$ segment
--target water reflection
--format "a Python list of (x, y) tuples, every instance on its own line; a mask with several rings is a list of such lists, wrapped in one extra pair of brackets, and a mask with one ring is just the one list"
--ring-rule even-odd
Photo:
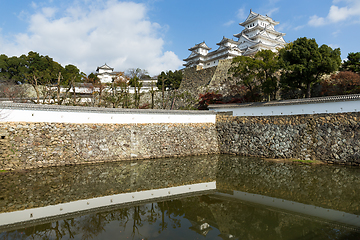
[(245, 192), (258, 194), (312, 205), (346, 212), (358, 215), (360, 214), (360, 168), (347, 166), (315, 165), (315, 166), (299, 164), (280, 163), (254, 158), (249, 158), (229, 156), (224, 155), (219, 159), (216, 179), (217, 185), (217, 190), (224, 192), (231, 192), (235, 190)]
[[(46, 191), (53, 189), (57, 194), (62, 193), (70, 196), (58, 196), (43, 194), (37, 198), (33, 191), (33, 197), (25, 196), (14, 202), (15, 198), (2, 194), (1, 206), (3, 211), (8, 211), (18, 205), (28, 204), (29, 199), (42, 199), (32, 205), (40, 206), (57, 203), (53, 199), (65, 201), (74, 195), (73, 201), (89, 197), (103, 197), (107, 195), (173, 187), (178, 186), (206, 183), (216, 180), (217, 192), (195, 192), (190, 196), (175, 196), (165, 199), (158, 199), (113, 206), (106, 209), (97, 209), (87, 212), (43, 220), (39, 223), (28, 222), (21, 226), (16, 225), (0, 229), (0, 239), (111, 239), (115, 237), (121, 239), (205, 239), (360, 239), (357, 226), (360, 220), (353, 224), (346, 224), (336, 221), (312, 216), (286, 208), (287, 201), (291, 201), (295, 204), (306, 204), (349, 213), (356, 217), (358, 213), (360, 176), (358, 168), (334, 166), (308, 166), (269, 162), (259, 159), (223, 155), (225, 156), (213, 156), (154, 160), (135, 163), (107, 164), (83, 166), (77, 168), (71, 167), (60, 170), (56, 168), (37, 170), (36, 174), (23, 173), (2, 175), (2, 180), (6, 179), (23, 192), (28, 188), (37, 189), (47, 185)], [(239, 191), (256, 194), (260, 194), (259, 198), (279, 199), (279, 206), (272, 206), (255, 200), (238, 198)], [(64, 186), (67, 181), (66, 190), (55, 188), (58, 184)], [(8, 185), (5, 190), (16, 193)], [(107, 173), (105, 178), (100, 174)], [(41, 178), (47, 180), (42, 183)], [(76, 175), (70, 176), (76, 171)]]
[(82, 165), (63, 167), (56, 167), (37, 169), (20, 172), (0, 173), (0, 213), (58, 204), (77, 200), (93, 198), (123, 193), (134, 192), (152, 189), (158, 189), (198, 183), (215, 181), (218, 155), (213, 156), (178, 158), (151, 160), (131, 162), (130, 161), (114, 163)]

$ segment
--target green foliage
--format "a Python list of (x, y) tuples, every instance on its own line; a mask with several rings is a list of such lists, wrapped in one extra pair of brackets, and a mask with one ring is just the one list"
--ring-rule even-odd
[(1, 56), (0, 54), (0, 78), (6, 79), (11, 81), (15, 83), (16, 82), (23, 82), (24, 78), (24, 74), (25, 74), (27, 70), (25, 66), (25, 62), (24, 55), (19, 58), (17, 57), (12, 57), (8, 58), (6, 55), (2, 54)]
[(276, 74), (279, 69), (278, 59), (275, 53), (270, 50), (262, 50), (257, 53), (254, 57), (239, 56), (234, 58), (231, 66), (228, 72), (232, 75), (232, 77), (237, 85), (244, 86), (246, 87), (248, 92), (246, 94), (248, 99), (253, 101), (260, 100), (264, 98), (269, 99), (275, 99), (279, 88), (278, 79)]
[(138, 77), (134, 76), (136, 77), (131, 78), (129, 81), (129, 85), (132, 87), (139, 88), (140, 86), (140, 89), (143, 85), (143, 84)]
[(281, 78), (281, 85), (285, 91), (293, 91), (300, 90), (302, 95), (307, 97), (311, 97), (311, 89), (314, 84), (319, 82), (324, 74), (329, 74), (337, 70), (341, 64), (340, 49), (333, 49), (326, 45), (319, 47), (315, 40), (316, 39), (308, 39), (304, 37), (296, 40), (295, 41), (279, 51), (279, 55), (283, 70)]
[(25, 64), (27, 71), (25, 74), (25, 81), (31, 84), (33, 84), (34, 79), (36, 78), (39, 85), (53, 84), (57, 82), (57, 76), (59, 72), (63, 72), (64, 70), (62, 66), (56, 62), (51, 58), (47, 56), (42, 56), (35, 52), (29, 52), (25, 59)]
[(158, 76), (158, 80), (156, 84), (156, 85), (158, 88), (159, 89), (163, 89), (164, 86), (164, 90), (174, 90), (179, 88), (183, 77), (182, 71), (175, 70), (177, 71), (173, 72), (171, 70), (166, 72), (160, 72), (162, 73)]
[(101, 83), (99, 78), (94, 73), (90, 73), (87, 77), (86, 74), (82, 73), (82, 80), (87, 83), (98, 84), (100, 84)]
[(9, 58), (5, 54), (0, 55), (0, 78), (10, 80), (14, 82), (21, 83), (27, 83), (34, 84), (35, 78), (38, 85), (42, 85), (53, 84), (57, 83), (59, 75), (61, 76), (61, 85), (68, 85), (72, 80), (76, 82), (82, 81), (81, 80), (80, 70), (76, 66), (72, 65), (68, 65), (64, 68), (58, 63), (48, 56), (43, 56), (36, 52), (31, 51), (26, 55), (22, 55), (19, 57), (14, 56)]
[(300, 163), (311, 164), (315, 162), (312, 160), (303, 160), (295, 159), (297, 160), (293, 160), (293, 162), (298, 162)]
[(276, 74), (279, 70), (280, 67), (276, 53), (275, 53), (270, 50), (261, 50), (255, 54), (255, 60), (256, 58), (259, 62), (258, 77), (260, 79), (262, 92), (266, 96), (268, 96), (268, 100), (275, 100), (278, 92), (279, 88), (278, 78)]
[(62, 75), (63, 77), (63, 81), (60, 83), (63, 85), (69, 85), (72, 81), (75, 82), (81, 82), (82, 78), (82, 76), (79, 69), (75, 66), (70, 64), (68, 65), (66, 65), (63, 71)]
[(355, 53), (352, 52), (348, 54), (347, 59), (342, 65), (341, 70), (344, 71), (351, 71), (356, 73), (360, 73), (360, 52), (357, 52)]
[(259, 73), (260, 64), (261, 64), (259, 60), (250, 57), (242, 56), (238, 56), (233, 59), (232, 64), (229, 70), (229, 72), (233, 77), (238, 78), (238, 81), (237, 81), (240, 85), (244, 85), (250, 92), (253, 92), (259, 89), (260, 82), (258, 78), (259, 77), (258, 73)]

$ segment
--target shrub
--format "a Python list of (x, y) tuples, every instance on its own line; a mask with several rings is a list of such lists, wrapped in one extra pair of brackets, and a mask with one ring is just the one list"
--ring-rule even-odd
[(321, 94), (325, 96), (339, 95), (352, 94), (360, 93), (360, 74), (355, 73), (350, 71), (343, 71), (336, 74), (333, 74), (330, 78), (326, 80), (321, 83)]

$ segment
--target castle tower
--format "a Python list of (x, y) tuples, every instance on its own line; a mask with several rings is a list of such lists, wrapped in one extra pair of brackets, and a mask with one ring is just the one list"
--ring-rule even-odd
[(187, 63), (183, 65), (186, 67), (200, 66), (202, 67), (206, 61), (207, 55), (209, 50), (212, 50), (206, 45), (205, 41), (203, 42), (202, 42), (187, 50), (192, 51), (188, 58), (184, 59)]
[(250, 9), (250, 13), (245, 21), (239, 24), (245, 28), (242, 32), (233, 35), (238, 38), (238, 47), (243, 53), (243, 55), (247, 56), (252, 55), (261, 50), (271, 50), (275, 52), (280, 48), (284, 47), (286, 43), (283, 37), (286, 34), (276, 31), (274, 27), (280, 23), (275, 21), (272, 18), (255, 13)]
[(250, 9), (250, 13), (245, 21), (239, 24), (245, 28), (244, 30), (239, 33), (234, 35), (239, 40), (235, 41), (225, 37), (217, 44), (220, 47), (216, 50), (209, 52), (210, 48), (204, 42), (200, 43), (189, 49), (192, 53), (183, 61), (187, 62), (183, 65), (187, 68), (197, 66), (198, 69), (208, 68), (213, 67), (218, 65), (220, 60), (231, 59), (237, 56), (250, 56), (261, 50), (270, 50), (275, 52), (279, 49), (284, 47), (286, 43), (283, 37), (286, 34), (276, 31), (274, 27), (280, 23), (275, 21), (272, 18), (255, 13)]

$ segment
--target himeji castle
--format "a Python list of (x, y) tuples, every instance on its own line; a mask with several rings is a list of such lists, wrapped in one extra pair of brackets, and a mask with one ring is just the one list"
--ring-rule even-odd
[(183, 61), (187, 62), (183, 65), (186, 67), (192, 67), (197, 66), (201, 68), (209, 68), (218, 65), (220, 59), (231, 59), (237, 56), (251, 56), (261, 50), (271, 50), (275, 52), (280, 48), (284, 47), (286, 43), (284, 39), (285, 34), (275, 30), (275, 26), (280, 23), (275, 21), (272, 18), (258, 14), (250, 10), (250, 13), (245, 21), (239, 24), (245, 28), (244, 30), (233, 36), (239, 39), (237, 41), (225, 37), (216, 45), (219, 45), (218, 49), (214, 51), (209, 51), (212, 49), (207, 46), (205, 42), (200, 43), (189, 49), (191, 52), (190, 56)]

